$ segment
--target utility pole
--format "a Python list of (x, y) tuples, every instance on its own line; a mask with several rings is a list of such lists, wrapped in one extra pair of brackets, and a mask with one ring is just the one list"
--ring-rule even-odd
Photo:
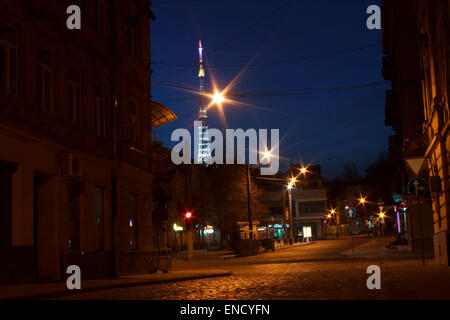
[(252, 240), (253, 238), (253, 225), (252, 221), (251, 204), (251, 199), (250, 172), (250, 168), (248, 163), (247, 166), (247, 195), (248, 209), (248, 213), (249, 233), (249, 239)]
[(289, 192), (289, 221), (290, 239), (290, 244), (293, 244), (294, 242), (293, 224), (293, 220), (292, 203), (292, 189), (289, 189), (288, 194)]
[(194, 260), (193, 259), (193, 251), (194, 247), (193, 242), (193, 233), (192, 228), (189, 223), (187, 233), (187, 237), (188, 255), (187, 260), (190, 261)]
[(283, 210), (282, 214), (283, 232), (283, 245), (286, 238), (287, 231), (286, 226), (286, 205), (285, 188), (286, 187), (282, 186), (282, 198), (283, 204), (282, 206)]
[(187, 211), (185, 214), (185, 226), (187, 230), (187, 250), (187, 259), (188, 261), (192, 261), (194, 256), (194, 247), (193, 228), (192, 223), (191, 218), (192, 220), (193, 215), (191, 211)]

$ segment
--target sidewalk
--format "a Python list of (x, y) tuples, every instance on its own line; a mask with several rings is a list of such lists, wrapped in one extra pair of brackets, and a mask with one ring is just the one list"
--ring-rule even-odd
[(383, 257), (407, 259), (416, 259), (420, 258), (420, 254), (415, 252), (410, 252), (408, 245), (400, 245), (394, 246), (390, 248), (386, 248), (391, 241), (392, 243), (395, 239), (395, 236), (388, 236), (384, 237), (377, 237), (367, 242), (357, 246), (352, 249), (347, 250), (341, 253), (341, 255), (362, 258), (383, 258)]
[(81, 290), (68, 290), (65, 282), (57, 282), (41, 284), (0, 285), (0, 300), (20, 299), (19, 300), (49, 299), (78, 294), (109, 289), (122, 288), (147, 285), (152, 284), (192, 280), (216, 277), (228, 276), (232, 274), (231, 271), (221, 270), (184, 270), (172, 271), (168, 273), (163, 273), (159, 272), (154, 274), (148, 274), (122, 277), (115, 279), (93, 280), (81, 280)]
[[(244, 258), (246, 257), (235, 253), (232, 249), (222, 249), (220, 250), (215, 250), (211, 251), (205, 250), (194, 250), (193, 254), (195, 262), (202, 261), (208, 261), (227, 260), (237, 258)], [(274, 252), (275, 251), (292, 248), (310, 245), (316, 244), (318, 241), (311, 241), (307, 242), (297, 242), (293, 244), (285, 244), (287, 245), (276, 243)], [(180, 252), (174, 253), (173, 258), (174, 263), (179, 262), (187, 262), (187, 251), (182, 251)], [(265, 251), (261, 246), (259, 253), (254, 256), (258, 256), (274, 251), (272, 250)]]

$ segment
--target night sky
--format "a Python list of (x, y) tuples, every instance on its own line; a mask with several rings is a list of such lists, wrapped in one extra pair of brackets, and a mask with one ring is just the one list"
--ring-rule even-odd
[[(373, 4), (382, 5), (380, 0), (291, 0), (208, 0), (204, 1), (154, 0), (152, 6), (157, 20), (152, 22), (151, 41), (152, 67), (154, 71), (152, 81), (194, 89), (198, 88), (198, 39), (203, 42), (206, 65), (206, 80), (209, 85), (212, 73), (220, 89), (224, 87), (249, 63), (256, 64), (245, 69), (230, 93), (271, 92), (271, 96), (247, 96), (235, 99), (255, 106), (223, 105), (229, 128), (279, 128), (282, 139), (280, 146), (280, 156), (297, 163), (322, 164), (322, 172), (325, 177), (332, 178), (341, 173), (346, 162), (355, 162), (363, 173), (366, 166), (382, 152), (386, 151), (391, 128), (384, 126), (384, 96), (389, 84), (385, 83), (381, 75), (381, 30), (367, 30), (366, 23), (366, 8)], [(198, 97), (191, 93), (152, 83), (153, 100), (162, 103), (175, 112), (179, 119), (154, 131), (155, 136), (171, 148), (175, 143), (170, 141), (170, 133), (177, 128), (191, 129), (199, 108)], [(210, 127), (224, 129), (224, 124), (216, 107), (208, 110)], [(373, 86), (349, 90), (334, 90), (340, 88), (365, 84), (378, 84)], [(296, 91), (303, 94), (287, 95), (283, 90)], [(281, 170), (285, 170), (289, 160), (281, 161)], [(317, 89), (325, 89), (311, 95)]]

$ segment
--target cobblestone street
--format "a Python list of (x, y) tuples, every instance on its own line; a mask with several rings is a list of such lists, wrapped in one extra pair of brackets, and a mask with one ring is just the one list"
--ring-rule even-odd
[[(233, 275), (226, 277), (214, 278), (99, 291), (66, 297), (63, 299), (158, 299), (181, 300), (215, 299), (224, 300), (237, 299), (242, 300), (275, 299), (373, 299), (450, 299), (450, 268), (433, 265), (433, 261), (427, 261), (427, 266), (422, 266), (422, 261), (414, 256), (397, 252), (387, 255), (361, 256), (340, 254), (351, 249), (351, 239), (324, 241), (309, 245), (281, 250), (252, 257), (224, 259), (217, 255), (208, 258), (204, 257), (191, 262), (180, 260), (174, 261), (174, 269), (194, 270), (216, 268), (231, 270)], [(366, 284), (367, 277), (366, 270), (369, 265), (378, 265), (381, 269), (381, 290), (368, 290)], [(355, 238), (355, 253), (370, 241), (366, 238)]]

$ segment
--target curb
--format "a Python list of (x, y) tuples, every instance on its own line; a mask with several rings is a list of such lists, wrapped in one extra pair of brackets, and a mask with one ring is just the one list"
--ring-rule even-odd
[[(298, 245), (287, 246), (276, 249), (273, 251), (275, 252), (279, 250), (294, 248), (299, 247), (315, 244), (318, 242), (316, 241), (312, 241), (310, 242), (309, 242)], [(271, 251), (266, 251), (269, 252)]]
[[(279, 251), (279, 250), (295, 248), (310, 245), (315, 244), (318, 242), (316, 241), (312, 241), (310, 242), (294, 246), (287, 246), (275, 249), (276, 250), (268, 250), (262, 251), (255, 255), (253, 256), (256, 256), (268, 253), (275, 252)], [(225, 260), (239, 258), (245, 258), (249, 256), (240, 256), (239, 254), (228, 257), (224, 257), (223, 259)]]
[(106, 290), (115, 289), (127, 288), (134, 287), (156, 284), (177, 282), (195, 280), (218, 277), (223, 277), (232, 275), (233, 274), (230, 270), (229, 272), (221, 272), (213, 274), (209, 274), (192, 276), (178, 277), (170, 279), (150, 280), (146, 280), (138, 281), (131, 283), (114, 284), (103, 286), (97, 287), (93, 287), (75, 291), (71, 291), (67, 290), (49, 293), (34, 295), (24, 296), (5, 298), (2, 300), (43, 300), (82, 294), (87, 293)]

